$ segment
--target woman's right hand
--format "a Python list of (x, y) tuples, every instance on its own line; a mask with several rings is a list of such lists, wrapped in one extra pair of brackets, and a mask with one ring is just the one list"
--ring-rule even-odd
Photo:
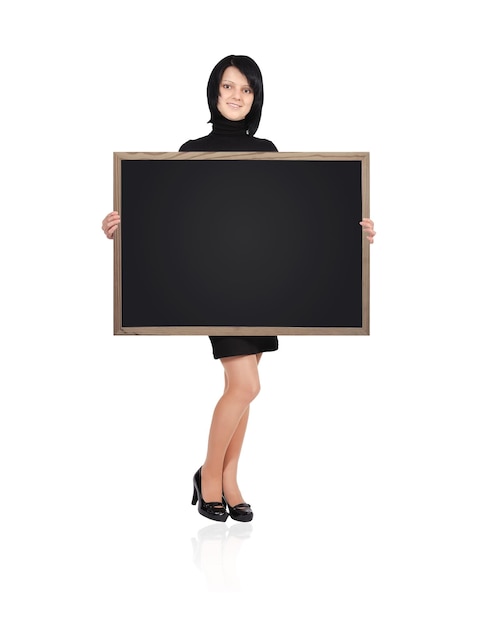
[(102, 223), (102, 228), (105, 234), (108, 239), (113, 239), (114, 234), (118, 227), (120, 223), (120, 217), (117, 211), (113, 211), (107, 215), (104, 219)]

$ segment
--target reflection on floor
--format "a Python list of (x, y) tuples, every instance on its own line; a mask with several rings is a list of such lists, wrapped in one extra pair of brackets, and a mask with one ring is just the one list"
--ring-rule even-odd
[(239, 551), (243, 542), (250, 537), (253, 528), (251, 523), (239, 523), (229, 526), (224, 523), (216, 522), (199, 530), (196, 537), (191, 539), (193, 550), (193, 562), (204, 574), (208, 591), (239, 591), (241, 586), (236, 566)]

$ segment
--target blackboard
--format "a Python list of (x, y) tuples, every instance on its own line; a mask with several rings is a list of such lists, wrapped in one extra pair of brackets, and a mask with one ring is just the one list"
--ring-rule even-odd
[(298, 153), (194, 152), (118, 153), (114, 154), (114, 209), (121, 214), (121, 223), (114, 240), (114, 334), (260, 335), (369, 334), (369, 245), (359, 224), (362, 217), (369, 217), (369, 153)]

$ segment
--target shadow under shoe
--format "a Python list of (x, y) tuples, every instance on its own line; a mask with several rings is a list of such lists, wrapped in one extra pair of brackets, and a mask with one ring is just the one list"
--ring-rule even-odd
[(198, 469), (193, 478), (194, 491), (193, 494), (192, 505), (196, 505), (198, 502), (198, 512), (202, 515), (212, 520), (217, 521), (225, 522), (228, 516), (224, 502), (205, 502), (202, 497), (201, 482), (201, 468)]

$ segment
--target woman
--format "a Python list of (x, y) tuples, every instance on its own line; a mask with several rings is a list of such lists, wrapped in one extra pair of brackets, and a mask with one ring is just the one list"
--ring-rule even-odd
[[(239, 337), (210, 337), (213, 349), (214, 358), (220, 359), (224, 369), (225, 389), (215, 408), (211, 424), (205, 461), (194, 477), (194, 491), (192, 505), (198, 503), (199, 513), (213, 520), (225, 521), (229, 515), (236, 521), (250, 521), (254, 517), (250, 505), (245, 503), (237, 483), (237, 468), (248, 421), (250, 405), (260, 390), (258, 365), (263, 352), (278, 350), (278, 337)], [(263, 85), (261, 73), (256, 63), (250, 57), (230, 55), (219, 62), (214, 68), (208, 81), (207, 94), (213, 128), (209, 135), (183, 144), (179, 151), (278, 151), (272, 142), (254, 137), (260, 121), (263, 102)], [(102, 227), (107, 237), (112, 239), (120, 221), (120, 216), (113, 211), (104, 219)], [(363, 219), (360, 223), (368, 239), (372, 244), (375, 233), (371, 219)]]

